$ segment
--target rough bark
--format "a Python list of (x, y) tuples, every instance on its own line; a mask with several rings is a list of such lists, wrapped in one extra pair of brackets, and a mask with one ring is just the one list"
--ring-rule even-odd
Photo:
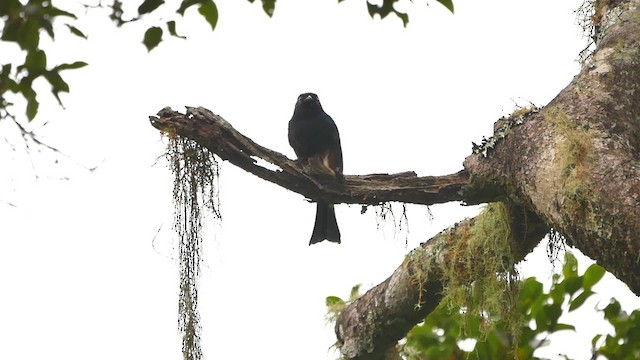
[[(629, 286), (635, 294), (640, 295), (640, 168), (639, 160), (640, 147), (640, 1), (617, 2), (619, 9), (598, 9), (609, 14), (602, 19), (604, 32), (592, 60), (556, 98), (541, 110), (513, 116), (498, 122), (494, 136), (463, 163), (476, 184), (481, 182), (503, 190), (508, 196), (502, 200), (521, 205), (538, 215), (543, 221), (534, 224), (542, 230), (545, 223), (557, 230), (574, 246), (593, 259)], [(411, 303), (389, 303), (386, 294), (397, 291), (389, 288), (393, 278), (411, 278), (402, 271), (406, 268), (404, 262), (389, 279), (372, 289), (344, 310), (338, 320), (336, 330), (342, 354), (349, 359), (383, 359), (387, 349), (406, 334), (396, 330), (394, 322), (381, 322), (365, 334), (354, 330), (359, 324), (366, 324), (366, 316), (372, 311), (384, 314), (386, 319), (407, 318)], [(439, 274), (435, 272), (421, 286), (436, 289), (447, 284), (437, 284)], [(438, 259), (438, 251), (433, 249), (441, 241), (437, 235), (423, 248)], [(440, 299), (439, 294), (433, 292), (423, 294), (431, 310)], [(419, 322), (423, 315), (420, 311), (413, 319)], [(443, 263), (449, 261), (446, 256), (439, 256)], [(403, 284), (398, 289), (405, 289), (407, 285)]]
[(499, 143), (487, 158), (478, 153), (465, 159), (465, 168), (474, 176), (505, 184), (518, 202), (525, 204), (565, 237), (568, 242), (596, 261), (628, 285), (633, 292), (640, 295), (640, 236), (640, 75), (640, 1), (632, 1), (622, 6), (629, 7), (605, 33), (592, 60), (556, 98), (541, 110), (532, 114)]
[[(375, 204), (386, 201), (428, 204), (461, 200), (470, 203), (503, 201), (512, 209), (510, 223), (517, 234), (513, 237), (514, 261), (523, 258), (550, 228), (557, 230), (574, 246), (595, 260), (640, 295), (640, 149), (640, 0), (597, 2), (597, 49), (591, 60), (565, 89), (544, 108), (514, 115), (497, 123), (494, 136), (465, 160), (464, 169), (455, 174), (442, 177), (418, 177), (413, 173), (346, 176), (344, 181), (332, 181), (310, 171), (309, 167), (256, 144), (233, 129), (226, 121), (202, 108), (189, 108), (186, 115), (164, 110), (150, 120), (156, 128), (196, 140), (224, 159), (260, 177), (315, 200), (337, 203)], [(336, 332), (341, 352), (347, 359), (381, 359), (390, 347), (437, 305), (447, 284), (441, 269), (451, 263), (451, 247), (468, 239), (464, 235), (478, 220), (471, 219), (448, 229), (413, 251), (390, 277), (347, 307), (336, 321)], [(257, 164), (256, 157), (279, 167), (275, 172)]]

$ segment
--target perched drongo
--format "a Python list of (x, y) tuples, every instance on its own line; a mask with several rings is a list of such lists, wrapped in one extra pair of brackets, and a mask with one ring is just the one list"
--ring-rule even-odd
[[(316, 170), (337, 177), (342, 177), (343, 163), (341, 145), (338, 130), (332, 118), (324, 112), (317, 95), (312, 93), (304, 93), (298, 97), (292, 118), (289, 122), (288, 134), (289, 142), (299, 160), (307, 162)], [(326, 240), (340, 244), (340, 234), (335, 216), (334, 205), (323, 202), (318, 202), (314, 228), (309, 245)]]

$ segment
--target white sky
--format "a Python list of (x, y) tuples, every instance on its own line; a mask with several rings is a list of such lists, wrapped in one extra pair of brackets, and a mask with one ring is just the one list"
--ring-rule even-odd
[[(585, 45), (573, 13), (582, 1), (455, 1), (455, 16), (434, 1), (409, 3), (410, 23), (406, 29), (394, 15), (383, 21), (369, 19), (364, 1), (279, 1), (273, 19), (266, 17), (257, 3), (219, 0), (220, 21), (214, 33), (192, 8), (177, 28), (188, 40), (170, 39), (148, 55), (140, 41), (147, 22), (116, 29), (97, 11), (81, 19), (79, 27), (89, 35), (88, 42), (65, 35), (61, 23), (56, 49), (49, 47), (49, 64), (85, 60), (91, 66), (65, 74), (72, 94), (62, 96), (67, 110), (60, 109), (41, 84), (41, 108), (36, 123), (51, 122), (40, 131), (44, 139), (80, 163), (100, 167), (92, 174), (64, 159), (57, 166), (47, 154), (34, 157), (38, 181), (22, 151), (12, 152), (0, 142), (0, 182), (0, 289), (0, 359), (180, 359), (180, 339), (177, 334), (177, 270), (172, 232), (171, 177), (164, 161), (152, 166), (166, 145), (146, 119), (166, 105), (182, 111), (184, 105), (208, 107), (257, 142), (294, 157), (285, 133), (298, 93), (315, 91), (341, 131), (346, 174), (388, 173), (412, 170), (423, 176), (457, 172), (471, 149), (471, 143), (491, 134), (493, 122), (519, 104), (546, 104), (578, 73), (577, 54)], [(361, 282), (366, 289), (384, 280), (401, 262), (404, 254), (442, 229), (478, 211), (451, 203), (430, 207), (435, 219), (429, 221), (425, 207), (409, 206), (409, 230), (396, 231), (390, 222), (377, 229), (373, 208), (361, 216), (359, 206), (338, 205), (337, 212), (343, 243), (307, 246), (316, 208), (301, 197), (224, 163), (221, 177), (222, 226), (209, 226), (200, 304), (202, 314), (205, 358), (335, 359), (336, 353), (328, 350), (335, 340), (332, 328), (324, 324), (324, 298), (329, 295), (347, 297), (350, 287)], [(562, 350), (578, 358), (588, 358), (591, 336), (603, 326), (591, 319), (578, 330), (582, 337), (567, 333), (559, 346), (544, 353), (550, 357)], [(640, 307), (640, 301), (614, 278), (599, 288), (603, 304), (615, 295), (630, 309)], [(541, 248), (522, 265), (525, 276), (534, 275), (548, 282), (553, 270)], [(11, 127), (3, 122), (0, 129), (6, 135)], [(592, 303), (576, 318), (588, 316)], [(8, 55), (16, 49), (3, 48)]]

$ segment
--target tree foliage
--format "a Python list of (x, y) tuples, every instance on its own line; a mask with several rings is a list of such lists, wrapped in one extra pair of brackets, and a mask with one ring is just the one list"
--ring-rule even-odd
[(51, 86), (52, 95), (60, 102), (59, 93), (69, 91), (69, 86), (63, 79), (60, 72), (64, 70), (81, 68), (88, 64), (80, 61), (59, 64), (52, 67), (48, 66), (46, 52), (40, 48), (40, 38), (43, 31), (54, 40), (55, 36), (53, 22), (58, 20), (63, 21), (67, 28), (75, 35), (85, 37), (81, 31), (72, 25), (72, 21), (78, 18), (73, 14), (53, 6), (50, 1), (42, 0), (33, 0), (24, 5), (19, 0), (5, 0), (0, 5), (0, 14), (3, 24), (0, 40), (17, 44), (25, 54), (24, 63), (17, 65), (10, 63), (2, 64), (0, 72), (0, 120), (8, 115), (8, 109), (12, 104), (6, 98), (5, 93), (10, 92), (19, 94), (27, 101), (26, 114), (29, 120), (33, 119), (37, 113), (39, 105), (33, 85), (34, 81), (39, 78), (45, 78)]
[[(594, 293), (593, 288), (604, 276), (605, 270), (597, 264), (592, 265), (580, 276), (577, 270), (577, 260), (571, 253), (567, 252), (561, 274), (554, 274), (550, 289), (545, 291), (542, 283), (534, 278), (523, 279), (517, 302), (518, 310), (523, 316), (518, 336), (513, 336), (513, 326), (497, 314), (484, 311), (480, 309), (470, 313), (469, 308), (463, 305), (443, 302), (419, 324), (411, 330), (397, 348), (399, 355), (408, 360), (471, 359), (485, 360), (538, 359), (535, 351), (551, 344), (549, 340), (553, 334), (562, 331), (576, 331), (576, 326), (561, 322), (562, 315), (578, 310)], [(612, 299), (605, 308), (596, 309), (612, 326), (614, 330), (613, 334), (598, 334), (592, 340), (592, 350), (594, 357), (599, 355), (607, 359), (640, 359), (640, 310), (636, 310), (629, 314), (622, 310), (618, 300)], [(335, 320), (339, 311), (358, 297), (353, 293), (360, 288), (354, 286), (347, 302), (336, 296), (327, 296), (328, 319)]]
[[(75, 25), (79, 15), (54, 5), (52, 0), (1, 0), (0, 5), (0, 46), (10, 43), (16, 43), (25, 55), (22, 63), (13, 61), (0, 64), (0, 120), (13, 115), (8, 111), (13, 104), (7, 94), (14, 93), (26, 100), (26, 116), (29, 121), (33, 120), (38, 112), (39, 102), (32, 83), (39, 79), (45, 79), (51, 86), (51, 93), (62, 107), (60, 93), (69, 92), (70, 88), (61, 75), (62, 70), (78, 69), (87, 66), (86, 62), (76, 60), (72, 62), (52, 65), (47, 63), (46, 50), (41, 47), (40, 38), (44, 34), (55, 40), (59, 27), (55, 27), (54, 23), (63, 24), (62, 28), (83, 39), (87, 39), (86, 33)], [(165, 34), (182, 39), (187, 39), (178, 33), (176, 19), (166, 21), (150, 17), (162, 7), (173, 7), (181, 19), (189, 8), (195, 8), (205, 21), (215, 30), (219, 15), (216, 3), (212, 0), (181, 0), (178, 5), (174, 0), (168, 3), (163, 0), (141, 0), (135, 14), (126, 14), (123, 8), (123, 0), (100, 1), (96, 6), (85, 5), (86, 11), (96, 8), (105, 8), (109, 10), (109, 17), (117, 27), (134, 22), (150, 19), (150, 25), (141, 37), (145, 47), (150, 51), (157, 47), (162, 41)], [(399, 0), (384, 0), (380, 6), (367, 2), (367, 8), (371, 17), (378, 15), (383, 18), (392, 13), (398, 16), (406, 26), (409, 19), (407, 14), (396, 10), (394, 6)], [(274, 14), (276, 0), (261, 0), (263, 11), (270, 17)], [(436, 0), (452, 12), (453, 4), (451, 0)], [(247, 0), (252, 3), (256, 0)]]
[[(0, 28), (2, 32), (0, 45), (17, 44), (24, 55), (23, 63), (10, 62), (1, 64), (0, 77), (0, 120), (11, 115), (9, 109), (13, 104), (7, 97), (8, 92), (16, 94), (26, 99), (26, 116), (29, 121), (34, 119), (38, 111), (39, 103), (33, 85), (36, 80), (44, 78), (51, 86), (51, 92), (61, 106), (62, 104), (59, 94), (71, 90), (61, 75), (62, 70), (79, 69), (88, 64), (80, 61), (52, 65), (48, 64), (46, 50), (42, 48), (40, 38), (45, 34), (55, 41), (58, 27), (54, 27), (54, 23), (61, 23), (72, 35), (87, 39), (84, 31), (76, 27), (77, 15), (64, 9), (57, 7), (49, 0), (30, 0), (25, 3), (19, 0), (3, 0), (0, 4)], [(119, 0), (114, 0), (109, 3), (100, 3), (96, 6), (110, 9), (110, 18), (118, 27), (128, 23), (140, 20), (157, 10), (165, 2), (161, 0), (144, 0), (137, 9), (137, 14), (127, 18), (122, 7), (123, 3)], [(199, 12), (214, 29), (217, 22), (217, 9), (213, 0), (184, 0), (176, 12), (181, 15), (191, 6), (198, 5)], [(170, 35), (183, 38), (176, 33), (176, 23), (172, 20), (159, 26), (154, 24), (144, 34), (143, 43), (149, 51), (156, 47), (162, 40), (164, 26)], [(86, 5), (87, 11), (93, 7)]]

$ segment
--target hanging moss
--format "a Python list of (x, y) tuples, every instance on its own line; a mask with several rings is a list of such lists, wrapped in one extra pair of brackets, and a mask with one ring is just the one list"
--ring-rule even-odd
[(395, 213), (393, 207), (393, 203), (389, 202), (385, 202), (375, 206), (374, 206), (376, 218), (376, 229), (380, 230), (381, 225), (390, 222), (394, 228), (393, 236), (395, 239), (399, 232), (403, 232), (403, 226), (404, 224), (405, 238), (405, 246), (408, 246), (409, 228), (409, 223), (407, 213), (407, 204), (403, 203), (400, 204), (401, 208), (401, 213), (397, 218)]
[(451, 308), (462, 308), (462, 330), (465, 336), (470, 325), (471, 314), (479, 316), (482, 320), (480, 332), (485, 337), (499, 321), (503, 321), (511, 331), (511, 340), (516, 344), (523, 319), (517, 308), (517, 302), (519, 287), (519, 275), (514, 267), (514, 258), (511, 248), (514, 238), (509, 210), (504, 203), (490, 203), (475, 219), (470, 225), (451, 233), (449, 242), (450, 250), (447, 261), (442, 263), (443, 281), (445, 285), (444, 302), (449, 304)]
[(202, 255), (203, 233), (202, 235), (203, 214), (212, 213), (215, 219), (220, 219), (218, 188), (219, 166), (213, 154), (192, 140), (170, 134), (167, 155), (170, 169), (174, 177), (173, 199), (174, 209), (174, 221), (173, 226), (178, 238), (178, 249), (180, 280), (179, 301), (179, 315), (178, 328), (182, 336), (182, 351), (184, 360), (202, 360), (202, 353), (200, 339), (201, 328), (198, 307), (198, 280)]

